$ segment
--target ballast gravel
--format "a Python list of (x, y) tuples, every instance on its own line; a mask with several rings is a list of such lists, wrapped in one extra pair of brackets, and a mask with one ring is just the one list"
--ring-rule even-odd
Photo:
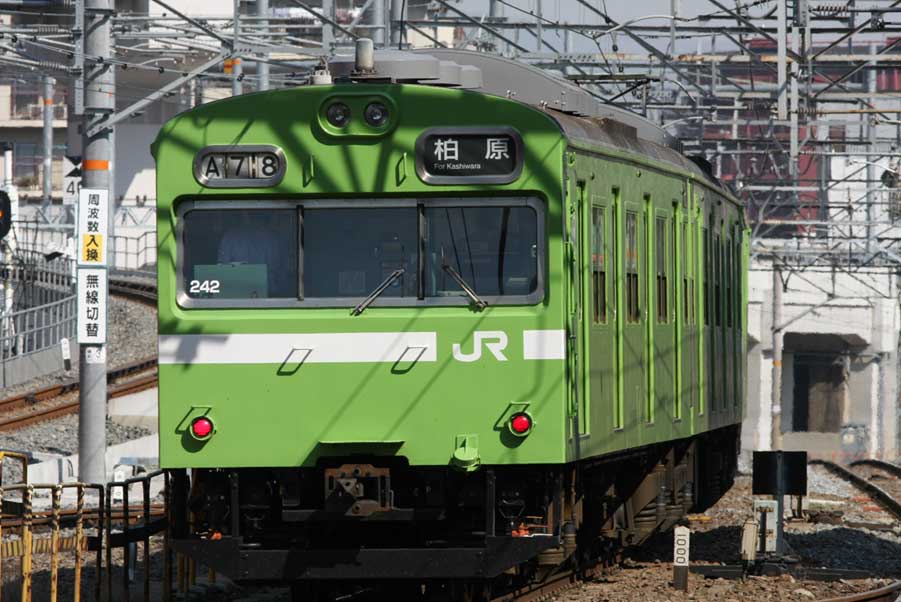
[[(695, 574), (690, 574), (688, 593), (672, 589), (672, 532), (657, 535), (641, 547), (630, 551), (622, 566), (614, 567), (597, 580), (583, 584), (553, 598), (557, 602), (670, 602), (696, 601), (713, 602), (815, 601), (873, 590), (901, 579), (901, 526), (853, 487), (820, 466), (808, 467), (808, 498), (811, 504), (822, 503), (828, 507), (837, 524), (826, 524), (797, 519), (786, 521), (786, 540), (802, 566), (861, 570), (870, 572), (874, 578), (827, 582), (798, 580), (788, 574), (778, 577), (752, 577), (742, 580), (707, 579)], [(732, 564), (740, 561), (741, 524), (751, 516), (752, 497), (749, 476), (740, 476), (730, 491), (698, 520), (691, 522), (692, 533), (690, 553), (692, 564)], [(860, 524), (872, 526), (864, 529)]]
[[(11, 451), (22, 451), (64, 455), (76, 454), (78, 450), (78, 416), (73, 414), (30, 426), (25, 428), (10, 432), (0, 433), (0, 449)], [(111, 446), (152, 434), (149, 430), (139, 427), (126, 427), (107, 419), (107, 445)]]

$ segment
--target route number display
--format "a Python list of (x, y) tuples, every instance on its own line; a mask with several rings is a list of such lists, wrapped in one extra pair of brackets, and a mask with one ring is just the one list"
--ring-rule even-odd
[(283, 152), (278, 147), (267, 145), (243, 145), (231, 146), (223, 145), (206, 147), (194, 159), (194, 175), (196, 180), (205, 187), (218, 188), (270, 187), (279, 184), (285, 176), (286, 164)]

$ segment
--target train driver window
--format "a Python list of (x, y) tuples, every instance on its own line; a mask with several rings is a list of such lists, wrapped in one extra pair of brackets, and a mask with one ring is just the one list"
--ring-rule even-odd
[(464, 293), (457, 276), (482, 297), (529, 295), (538, 289), (538, 221), (535, 209), (528, 206), (440, 206), (432, 207), (426, 206), (424, 213), (426, 226), (425, 249), (425, 297), (459, 297)]
[(231, 209), (189, 210), (184, 216), (183, 289), (188, 298), (223, 299), (248, 299), (291, 298), (297, 296), (297, 214), (293, 209), (263, 210)]
[(417, 298), (418, 286), (418, 215), (415, 207), (392, 207), (388, 208), (368, 207), (348, 208), (316, 207), (312, 204), (303, 208), (303, 298), (358, 298), (367, 296), (398, 269), (403, 271), (381, 294), (380, 298), (403, 297)]

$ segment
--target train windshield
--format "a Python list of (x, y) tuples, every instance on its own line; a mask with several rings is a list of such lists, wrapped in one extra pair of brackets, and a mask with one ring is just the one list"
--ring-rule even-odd
[(439, 207), (424, 209), (427, 231), (425, 248), (427, 268), (426, 296), (433, 297), (460, 296), (463, 292), (461, 286), (444, 267), (451, 266), (480, 297), (511, 295), (527, 295), (537, 289), (537, 221), (534, 209), (527, 207)]
[(296, 251), (298, 237), (297, 212), (292, 209), (255, 210), (241, 209), (189, 211), (183, 217), (184, 243), (182, 247), (183, 275), (183, 290), (189, 298), (230, 299), (292, 299), (297, 297), (298, 285), (297, 275), (298, 255)]
[(470, 302), (462, 284), (490, 304), (536, 303), (542, 286), (540, 268), (542, 218), (537, 202), (441, 201), (343, 202), (277, 202), (255, 207), (217, 202), (193, 202), (182, 212), (179, 262), (181, 266), (180, 302), (187, 306), (245, 307), (258, 305), (339, 307), (356, 305), (396, 271), (402, 272), (379, 295), (375, 305), (464, 305)]

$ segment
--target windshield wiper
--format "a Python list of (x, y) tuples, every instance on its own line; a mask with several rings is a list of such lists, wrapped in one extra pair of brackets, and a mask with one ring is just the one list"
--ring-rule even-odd
[(355, 316), (359, 315), (370, 305), (395, 281), (405, 272), (405, 268), (399, 268), (393, 272), (381, 283), (360, 303), (352, 310), (351, 315)]
[(442, 269), (452, 277), (465, 293), (475, 304), (479, 310), (483, 310), (488, 304), (477, 295), (474, 290), (470, 287), (459, 273), (452, 267), (448, 264), (444, 264)]

